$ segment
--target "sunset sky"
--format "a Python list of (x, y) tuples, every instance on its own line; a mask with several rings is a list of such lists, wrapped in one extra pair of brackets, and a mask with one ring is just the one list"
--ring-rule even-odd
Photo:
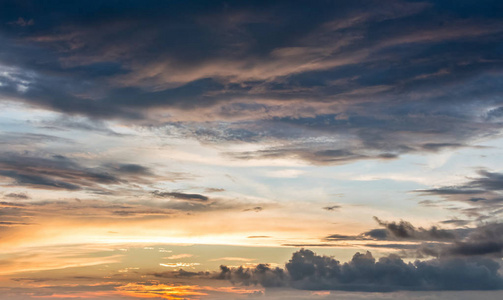
[(300, 1), (183, 1), (179, 0), (25, 1), (0, 0), (0, 300), (54, 299), (276, 299), (503, 299), (503, 0), (382, 1), (338, 0)]

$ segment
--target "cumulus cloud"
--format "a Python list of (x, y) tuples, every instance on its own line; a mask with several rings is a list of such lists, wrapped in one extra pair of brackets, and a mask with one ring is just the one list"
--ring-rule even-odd
[(240, 267), (233, 269), (226, 267), (228, 266), (221, 265), (221, 270), (219, 274), (214, 277), (217, 279), (225, 279), (230, 281), (233, 283), (237, 283), (247, 285), (254, 285), (259, 284), (265, 287), (279, 287), (285, 285), (285, 281), (287, 277), (285, 270), (277, 267), (273, 268), (266, 264), (260, 264), (253, 268), (248, 268)]
[(281, 286), (304, 290), (336, 290), (374, 292), (388, 292), (400, 290), (423, 291), (458, 290), (488, 290), (503, 289), (503, 279), (499, 273), (500, 265), (497, 261), (486, 258), (459, 258), (437, 259), (407, 263), (396, 255), (389, 255), (376, 260), (370, 252), (362, 253), (356, 253), (349, 262), (342, 263), (331, 257), (318, 255), (310, 250), (303, 249), (292, 254), (292, 258), (286, 263), (285, 268), (272, 268), (267, 265), (260, 264), (253, 268), (229, 268), (223, 265), (216, 278), (229, 280), (234, 283), (246, 285), (259, 284), (265, 287), (276, 287)]

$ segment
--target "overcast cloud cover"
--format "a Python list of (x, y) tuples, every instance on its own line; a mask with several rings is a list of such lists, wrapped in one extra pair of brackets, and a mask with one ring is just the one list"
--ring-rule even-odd
[(213, 299), (263, 297), (274, 299), (461, 299), (476, 290), (496, 299), (502, 298), (503, 216), (503, 165), (501, 161), (503, 112), (503, 2), (494, 0), (451, 0), (196, 1), (48, 1), (0, 0), (0, 299), (76, 298), (99, 299)]

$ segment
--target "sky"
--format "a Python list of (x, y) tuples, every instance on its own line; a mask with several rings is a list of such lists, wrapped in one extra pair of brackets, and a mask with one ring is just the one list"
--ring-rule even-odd
[(19, 300), (48, 299), (179, 299), (431, 299), (501, 299), (503, 295), (503, 40), (503, 1), (494, 0), (429, 0), (210, 1), (148, 0), (56, 1), (0, 0), (0, 299)]

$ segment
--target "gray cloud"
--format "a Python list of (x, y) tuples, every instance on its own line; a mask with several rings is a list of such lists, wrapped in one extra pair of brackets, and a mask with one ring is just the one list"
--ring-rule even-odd
[(210, 193), (214, 193), (223, 192), (226, 190), (222, 188), (207, 188), (206, 187), (205, 192)]
[(169, 198), (175, 200), (190, 201), (201, 202), (205, 202), (209, 200), (210, 199), (206, 196), (199, 194), (190, 194), (178, 192), (166, 192), (154, 191), (152, 194), (157, 197), (164, 198)]
[(305, 290), (336, 290), (374, 292), (388, 292), (400, 290), (425, 291), (442, 290), (486, 290), (503, 289), (503, 279), (498, 272), (500, 265), (497, 261), (485, 258), (475, 258), (465, 259), (461, 258), (443, 259), (437, 259), (407, 263), (394, 254), (376, 260), (369, 251), (365, 254), (356, 253), (350, 262), (342, 263), (331, 257), (317, 255), (313, 251), (303, 249), (294, 253), (283, 269), (261, 264), (254, 268), (230, 268), (222, 266), (221, 271), (215, 278), (229, 280), (234, 283), (247, 285), (259, 284), (265, 287), (275, 287), (282, 286)]
[(468, 229), (443, 229), (433, 226), (428, 229), (421, 227), (418, 228), (409, 222), (402, 220), (399, 222), (389, 222), (383, 221), (376, 217), (374, 217), (377, 223), (384, 228), (382, 229), (373, 229), (358, 235), (347, 235), (333, 234), (324, 238), (325, 241), (341, 241), (348, 240), (346, 241), (355, 240), (379, 240), (396, 241), (400, 240), (417, 241), (438, 241), (449, 242), (465, 236)]
[(383, 221), (376, 217), (374, 217), (378, 224), (386, 228), (389, 233), (394, 237), (401, 239), (422, 240), (452, 240), (456, 238), (456, 236), (453, 232), (453, 230), (446, 230), (440, 229), (434, 226), (429, 229), (425, 229), (421, 227), (417, 228), (413, 226), (410, 222), (404, 221), (403, 220), (398, 223), (394, 222), (387, 222)]
[(179, 271), (171, 271), (165, 272), (148, 274), (151, 275), (161, 278), (209, 278), (211, 277), (211, 273), (207, 271), (205, 272), (202, 271), (198, 272), (194, 272), (188, 271), (181, 269), (177, 270)]
[(4, 197), (9, 198), (17, 199), (22, 200), (26, 200), (31, 198), (26, 194), (24, 193), (9, 193), (5, 195), (4, 196)]
[(449, 219), (451, 220), (446, 220), (439, 222), (442, 224), (451, 224), (459, 226), (463, 226), (467, 225), (472, 221), (467, 220), (453, 219)]
[[(317, 144), (312, 145), (304, 145), (306, 148), (273, 148), (251, 152), (229, 153), (230, 156), (234, 158), (247, 160), (252, 159), (265, 159), (288, 158), (294, 158), (304, 160), (316, 165), (335, 164), (343, 164), (365, 159), (378, 159), (383, 160), (397, 158), (398, 154), (389, 153), (363, 154), (355, 153), (346, 149), (324, 149), (316, 150)], [(329, 144), (324, 145), (317, 145), (323, 148)]]
[(242, 211), (248, 211), (261, 212), (263, 209), (263, 207), (259, 206), (258, 206), (251, 208), (247, 208)]
[(253, 268), (248, 268), (240, 267), (233, 269), (227, 267), (222, 265), (220, 273), (214, 278), (219, 279), (223, 279), (228, 280), (235, 284), (236, 283), (247, 285), (255, 285), (259, 284), (265, 287), (278, 287), (285, 286), (285, 282), (287, 278), (287, 276), (284, 270), (278, 267), (274, 268), (270, 268), (270, 266), (266, 264), (260, 264)]
[[(440, 258), (444, 258), (476, 256), (503, 257), (503, 224), (499, 223), (485, 223), (480, 224), (476, 227), (464, 227), (452, 229), (442, 229), (435, 226), (428, 228), (416, 227), (409, 222), (401, 220), (400, 222), (385, 222), (376, 217), (375, 219), (384, 229), (375, 229), (356, 235), (349, 235), (333, 234), (321, 239), (328, 244), (319, 244), (328, 247), (335, 247), (340, 246), (338, 242), (343, 241), (349, 242), (354, 241), (370, 241), (364, 246), (371, 248), (386, 248), (402, 250), (402, 255), (410, 257), (419, 257), (432, 256)], [(459, 223), (460, 220), (448, 220), (448, 224), (458, 224), (465, 225), (466, 222)], [(380, 241), (395, 241), (395, 243), (390, 243), (384, 244)], [(407, 243), (396, 243), (398, 242), (409, 242)]]
[[(305, 2), (278, 1), (274, 3), (242, 1), (230, 4), (216, 1), (198, 8), (186, 3), (157, 2), (154, 9), (134, 1), (127, 4), (107, 4), (107, 14), (98, 13), (104, 8), (94, 3), (61, 4), (56, 2), (32, 3), (23, 8), (13, 3), (0, 14), (0, 33), (3, 50), (0, 56), (1, 78), (0, 93), (3, 99), (20, 101), (62, 113), (62, 117), (39, 125), (64, 130), (68, 128), (115, 134), (102, 120), (113, 119), (123, 123), (170, 127), (177, 134), (209, 143), (234, 142), (281, 142), (259, 151), (229, 154), (236, 159), (296, 158), (315, 164), (341, 164), (363, 159), (392, 159), (406, 153), (443, 151), (447, 149), (472, 146), (479, 137), (498, 136), (501, 126), (501, 75), (503, 65), (499, 59), (499, 41), (503, 35), (497, 1), (490, 1), (485, 10), (463, 3), (390, 1), (384, 10), (379, 1), (361, 0), (338, 3), (321, 2), (309, 5), (311, 18), (305, 15)], [(154, 112), (170, 111), (161, 117)]]
[(0, 135), (0, 142), (5, 145), (9, 145), (11, 147), (21, 145), (29, 146), (31, 147), (39, 145), (50, 142), (54, 142), (69, 143), (72, 141), (71, 140), (51, 135), (41, 134), (28, 133), (8, 132), (2, 132)]
[(110, 129), (108, 125), (102, 120), (97, 119), (81, 118), (66, 116), (67, 115), (51, 120), (45, 120), (39, 123), (34, 123), (38, 127), (51, 130), (58, 130), (63, 131), (72, 130), (89, 131), (102, 133), (107, 135), (116, 136), (122, 136), (122, 135)]
[(23, 207), (27, 205), (25, 204), (12, 202), (8, 202), (2, 201), (0, 203), (1, 206), (14, 207)]
[[(503, 174), (496, 172), (492, 172), (485, 170), (480, 170), (477, 177), (471, 178), (463, 184), (456, 186), (447, 186), (429, 189), (417, 190), (415, 192), (425, 196), (432, 195), (442, 197), (445, 201), (454, 202), (461, 202), (472, 206), (469, 208), (450, 207), (449, 209), (461, 212), (470, 218), (474, 218), (479, 221), (492, 220), (497, 220), (502, 212), (503, 204), (503, 198), (500, 193), (503, 189)], [(422, 202), (428, 206), (432, 202)]]
[(493, 223), (466, 230), (466, 236), (462, 237), (459, 237), (451, 243), (447, 244), (443, 244), (423, 245), (418, 248), (418, 253), (438, 257), (461, 256), (479, 256), (484, 255), (496, 257), (503, 257), (503, 224), (499, 223)]
[(33, 225), (30, 223), (18, 222), (4, 221), (0, 221), (0, 226), (18, 226), (29, 225)]
[(334, 211), (339, 209), (340, 208), (342, 207), (339, 205), (331, 205), (333, 206), (327, 206), (322, 208), (325, 210), (330, 211)]
[(480, 177), (471, 179), (466, 183), (462, 185), (458, 186), (444, 187), (434, 189), (418, 190), (417, 192), (430, 195), (470, 195), (483, 194), (487, 192), (503, 190), (503, 174), (495, 172), (491, 172), (486, 170), (482, 170), (477, 173), (481, 176)]
[[(136, 183), (148, 183), (156, 176), (147, 167), (135, 164), (107, 164), (91, 168), (82, 166), (75, 160), (60, 155), (44, 156), (36, 156), (29, 153), (22, 155), (11, 153), (0, 153), (0, 176), (14, 180), (10, 185), (19, 186), (24, 186), (35, 188), (76, 191), (77, 190), (85, 190), (96, 193), (111, 193), (106, 187), (122, 185), (127, 185), (132, 181)], [(16, 194), (8, 194), (14, 198)], [(23, 198), (20, 193), (17, 198)]]

